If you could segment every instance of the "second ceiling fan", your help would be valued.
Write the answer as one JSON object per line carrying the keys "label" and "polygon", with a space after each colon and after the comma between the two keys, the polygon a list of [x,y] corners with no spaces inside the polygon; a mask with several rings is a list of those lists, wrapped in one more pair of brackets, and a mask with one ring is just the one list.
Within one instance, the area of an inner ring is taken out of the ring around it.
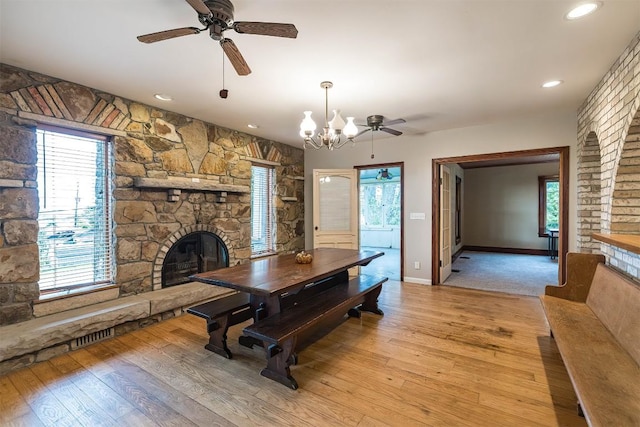
{"label": "second ceiling fan", "polygon": [[402,135],[402,132],[392,128],[389,128],[388,126],[407,122],[401,118],[385,122],[385,117],[381,115],[369,115],[366,120],[366,124],[357,124],[357,126],[363,126],[367,128],[359,132],[356,136],[356,138],[361,135],[369,131],[383,131],[392,135],[397,136]]}
{"label": "second ceiling fan", "polygon": [[146,43],[152,43],[186,35],[196,34],[208,30],[211,38],[220,42],[223,50],[236,71],[241,76],[250,74],[251,70],[236,45],[231,39],[224,36],[225,31],[232,29],[238,33],[247,34],[265,35],[279,37],[296,38],[298,32],[294,24],[264,22],[234,21],[234,6],[229,0],[185,0],[198,14],[198,20],[205,28],[189,27],[184,27],[142,35],[136,38],[140,41]]}

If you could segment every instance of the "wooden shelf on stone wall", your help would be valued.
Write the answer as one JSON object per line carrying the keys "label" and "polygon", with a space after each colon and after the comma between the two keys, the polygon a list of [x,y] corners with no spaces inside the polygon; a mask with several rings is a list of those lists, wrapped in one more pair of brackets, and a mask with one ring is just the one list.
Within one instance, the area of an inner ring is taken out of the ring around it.
{"label": "wooden shelf on stone wall", "polygon": [[280,200],[287,202],[297,202],[298,200],[298,198],[296,197],[289,197],[285,196],[280,198],[282,199]]}
{"label": "wooden shelf on stone wall", "polygon": [[182,190],[191,190],[218,193],[218,202],[225,202],[227,193],[250,193],[250,187],[242,185],[223,184],[206,179],[179,177],[166,178],[166,179],[138,177],[134,179],[134,187],[142,188],[167,189],[169,201],[178,201]]}
{"label": "wooden shelf on stone wall", "polygon": [[597,233],[593,233],[592,236],[594,239],[629,251],[640,255],[640,235],[614,234]]}

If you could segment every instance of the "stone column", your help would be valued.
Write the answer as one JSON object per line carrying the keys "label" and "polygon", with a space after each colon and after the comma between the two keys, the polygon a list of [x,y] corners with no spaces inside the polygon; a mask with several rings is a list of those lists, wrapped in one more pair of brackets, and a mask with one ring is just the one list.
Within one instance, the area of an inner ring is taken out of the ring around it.
{"label": "stone column", "polygon": [[37,217],[38,213],[38,198],[36,186],[37,172],[37,158],[35,128],[16,125],[13,121],[15,116],[0,111],[0,325],[11,324],[30,319],[33,315],[32,302],[39,297],[38,283],[39,277],[39,257],[37,241],[38,231]]}

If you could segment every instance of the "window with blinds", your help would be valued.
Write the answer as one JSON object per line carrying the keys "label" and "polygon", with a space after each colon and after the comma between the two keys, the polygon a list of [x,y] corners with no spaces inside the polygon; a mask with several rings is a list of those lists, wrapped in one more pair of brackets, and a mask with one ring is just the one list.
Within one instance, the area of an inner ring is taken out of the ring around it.
{"label": "window with blinds", "polygon": [[259,165],[253,165],[251,179],[251,247],[252,255],[261,255],[275,252],[274,223],[275,213],[273,199],[273,190],[275,182],[275,169]]}
{"label": "window with blinds", "polygon": [[60,129],[43,128],[37,130],[39,217],[39,230],[38,241],[40,257],[40,276],[39,287],[42,292],[111,283],[113,279],[113,247],[110,180],[111,174],[110,145],[107,137]]}

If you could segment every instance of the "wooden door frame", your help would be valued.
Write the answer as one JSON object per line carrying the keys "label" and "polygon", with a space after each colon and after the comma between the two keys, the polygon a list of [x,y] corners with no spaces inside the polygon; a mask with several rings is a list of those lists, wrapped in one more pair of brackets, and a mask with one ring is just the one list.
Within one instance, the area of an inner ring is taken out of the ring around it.
{"label": "wooden door frame", "polygon": [[[386,163],[366,165],[360,165],[354,166],[354,169],[360,170],[365,169],[371,169],[384,168],[399,167],[400,169],[401,194],[400,205],[401,212],[400,213],[400,281],[404,280],[404,162],[395,162],[393,163]],[[358,172],[358,192],[360,189],[360,175]],[[360,217],[358,212],[358,233],[360,230]],[[360,238],[359,243],[360,245]]]}
{"label": "wooden door frame", "polygon": [[440,198],[439,194],[440,172],[440,165],[445,164],[485,161],[554,154],[559,154],[560,215],[559,222],[560,231],[558,241],[558,274],[559,284],[565,283],[566,277],[565,263],[568,250],[569,200],[569,146],[558,147],[495,153],[432,159],[432,281],[432,285],[440,284],[439,264],[440,260]]}

